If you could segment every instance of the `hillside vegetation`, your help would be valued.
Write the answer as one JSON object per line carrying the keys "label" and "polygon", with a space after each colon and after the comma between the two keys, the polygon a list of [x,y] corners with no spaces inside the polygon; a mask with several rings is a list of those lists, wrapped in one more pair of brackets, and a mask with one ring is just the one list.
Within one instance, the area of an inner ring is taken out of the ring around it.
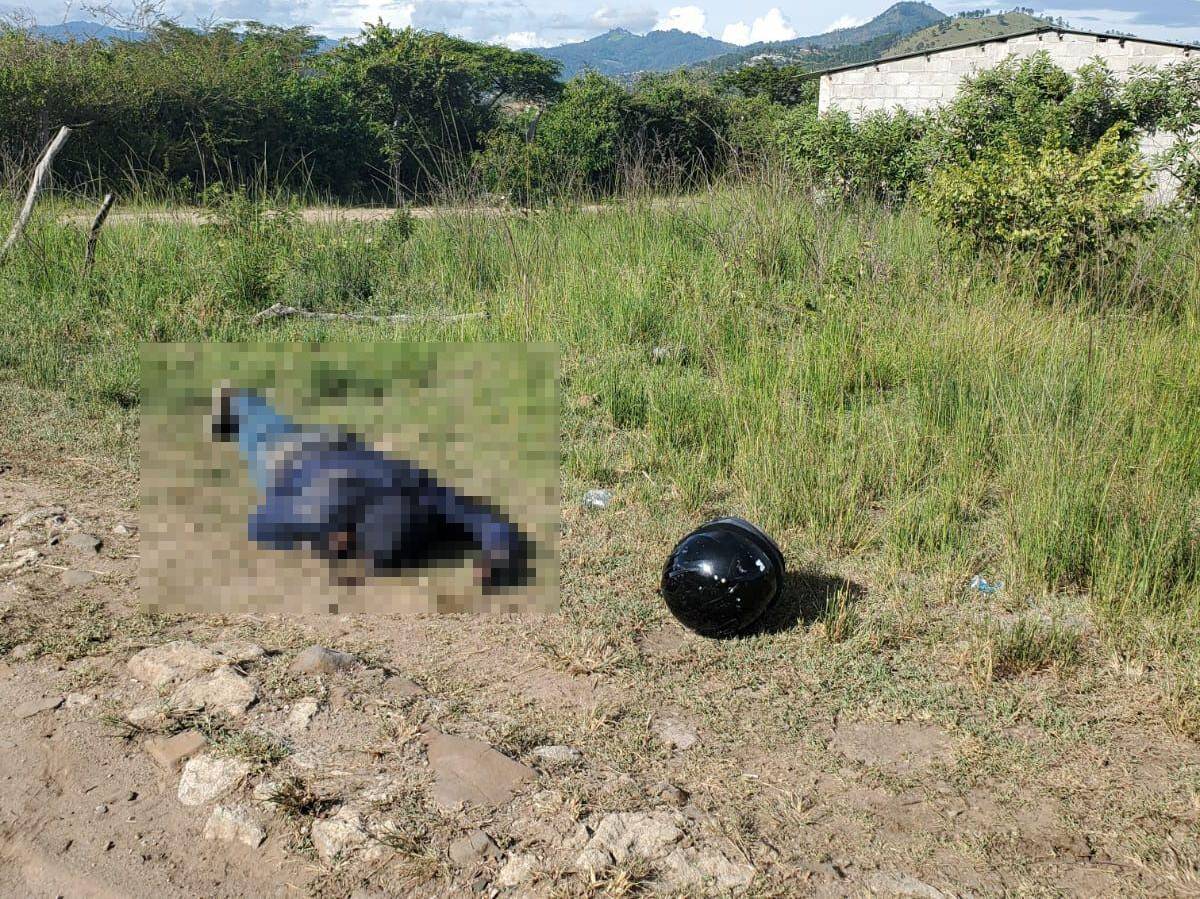
{"label": "hillside vegetation", "polygon": [[947,47],[1026,31],[1052,24],[1048,19],[1017,11],[992,16],[978,17],[958,17],[944,21],[909,35],[893,44],[888,50],[886,56],[895,56]]}

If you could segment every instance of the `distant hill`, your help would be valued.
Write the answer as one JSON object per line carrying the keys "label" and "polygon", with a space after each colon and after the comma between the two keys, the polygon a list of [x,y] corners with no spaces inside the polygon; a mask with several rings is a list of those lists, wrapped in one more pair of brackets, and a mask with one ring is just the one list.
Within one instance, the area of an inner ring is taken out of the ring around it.
{"label": "distant hill", "polygon": [[[54,41],[83,41],[94,39],[107,42],[116,40],[137,41],[145,40],[148,36],[144,31],[115,28],[95,22],[81,21],[70,21],[55,25],[33,26],[28,30],[33,35]],[[320,53],[326,52],[338,46],[339,41],[319,35],[313,35],[318,42],[315,52]]]}
{"label": "distant hill", "polygon": [[887,49],[900,39],[951,19],[926,2],[898,2],[863,25],[785,41],[751,44],[705,62],[704,68],[719,70],[737,67],[764,58],[786,63],[803,62],[815,67],[867,60]]}
{"label": "distant hill", "polygon": [[81,21],[70,21],[54,25],[34,26],[28,30],[33,34],[50,40],[61,41],[98,39],[102,41],[121,40],[143,40],[147,35],[140,31],[115,28],[95,22]]}
{"label": "distant hill", "polygon": [[605,75],[618,76],[647,71],[660,72],[685,67],[739,48],[735,45],[715,39],[677,30],[651,31],[643,36],[618,28],[585,41],[548,48],[535,48],[531,52],[561,62],[563,78],[568,78],[585,69],[591,69]]}
{"label": "distant hill", "polygon": [[909,35],[891,46],[887,55],[903,55],[1002,36],[1052,24],[1049,20],[1018,11],[977,18],[957,18],[944,21],[918,32]]}

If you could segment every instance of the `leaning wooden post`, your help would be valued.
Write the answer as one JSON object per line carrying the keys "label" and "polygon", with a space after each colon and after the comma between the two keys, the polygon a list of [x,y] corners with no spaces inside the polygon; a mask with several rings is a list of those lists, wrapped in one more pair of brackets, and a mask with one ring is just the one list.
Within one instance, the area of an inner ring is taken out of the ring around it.
{"label": "leaning wooden post", "polygon": [[35,170],[31,184],[23,205],[4,244],[0,249],[0,265],[3,264],[9,252],[20,237],[29,221],[36,201],[49,175],[54,158],[73,131],[70,127],[62,126],[54,138],[43,152]]}
{"label": "leaning wooden post", "polygon": [[115,194],[110,192],[106,194],[99,210],[94,218],[89,232],[86,249],[84,267],[85,275],[90,273],[94,260],[95,250],[100,230],[104,223],[115,200]]}

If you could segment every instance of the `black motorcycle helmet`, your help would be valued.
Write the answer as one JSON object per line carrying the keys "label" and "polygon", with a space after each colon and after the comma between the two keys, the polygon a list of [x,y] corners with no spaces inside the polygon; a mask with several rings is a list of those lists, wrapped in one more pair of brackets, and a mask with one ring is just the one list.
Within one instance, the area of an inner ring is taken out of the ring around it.
{"label": "black motorcycle helmet", "polygon": [[785,566],[783,555],[774,541],[753,524],[740,518],[729,517],[710,521],[685,536],[672,550],[663,569],[661,593],[673,615],[688,628],[706,637],[727,637],[743,633],[753,627],[782,595]]}

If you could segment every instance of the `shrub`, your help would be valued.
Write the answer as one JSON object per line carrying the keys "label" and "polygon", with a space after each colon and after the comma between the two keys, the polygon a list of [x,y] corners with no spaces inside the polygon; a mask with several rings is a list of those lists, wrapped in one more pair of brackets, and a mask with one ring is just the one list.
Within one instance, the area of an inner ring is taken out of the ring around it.
{"label": "shrub", "polygon": [[924,178],[927,166],[922,140],[930,124],[929,118],[899,110],[893,113],[873,113],[856,122],[842,110],[820,116],[814,107],[800,107],[780,118],[778,140],[784,159],[793,170],[819,184],[839,190],[846,195],[869,195],[885,199],[901,199]]}
{"label": "shrub", "polygon": [[1112,250],[1121,238],[1145,228],[1150,219],[1145,203],[1150,176],[1128,136],[1128,130],[1118,127],[1109,130],[1092,149],[1080,152],[1054,145],[1030,152],[1015,143],[990,150],[972,162],[940,168],[920,195],[924,205],[940,225],[954,230],[975,246],[1035,253],[1047,267]]}

